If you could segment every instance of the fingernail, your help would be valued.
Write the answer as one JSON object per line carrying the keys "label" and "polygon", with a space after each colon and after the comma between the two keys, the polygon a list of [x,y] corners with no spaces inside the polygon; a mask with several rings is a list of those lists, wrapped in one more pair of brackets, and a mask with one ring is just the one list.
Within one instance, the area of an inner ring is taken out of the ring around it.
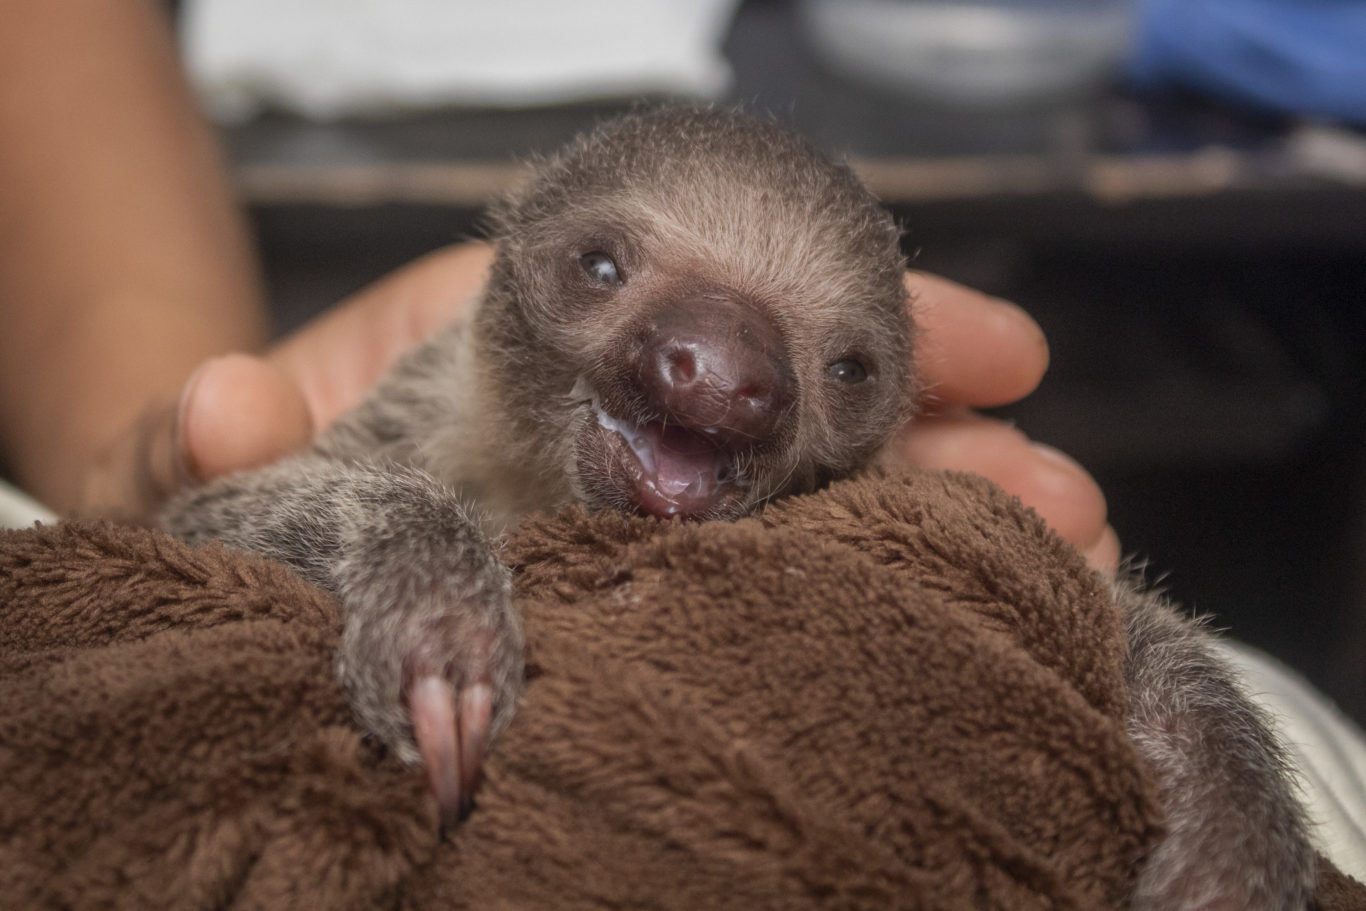
{"label": "fingernail", "polygon": [[215,357],[202,362],[192,373],[182,388],[175,414],[172,432],[172,439],[175,469],[180,482],[184,486],[200,483],[204,480],[200,467],[194,457],[188,441],[188,422],[193,400],[204,377],[223,358]]}
{"label": "fingernail", "polygon": [[1002,318],[1017,325],[1019,331],[1025,336],[1030,337],[1032,344],[1041,351],[1045,371],[1051,358],[1047,337],[1040,325],[1028,311],[1014,302],[1000,298],[990,298],[999,308],[999,312]]}
{"label": "fingernail", "polygon": [[1089,475],[1077,461],[1059,449],[1045,443],[1031,441],[1030,446],[1047,461],[1068,472]]}
{"label": "fingernail", "polygon": [[1070,491],[1069,498],[1075,503],[1079,498],[1090,501],[1089,510],[1097,512],[1102,518],[1105,514],[1105,496],[1097,481],[1082,465],[1066,453],[1047,444],[1031,441],[1030,446],[1040,458],[1042,464],[1052,466],[1056,473],[1054,477],[1060,491]]}
{"label": "fingernail", "polygon": [[1122,546],[1119,538],[1112,526],[1107,525],[1098,540],[1085,551],[1084,555],[1090,564],[1108,578],[1116,575],[1123,555]]}

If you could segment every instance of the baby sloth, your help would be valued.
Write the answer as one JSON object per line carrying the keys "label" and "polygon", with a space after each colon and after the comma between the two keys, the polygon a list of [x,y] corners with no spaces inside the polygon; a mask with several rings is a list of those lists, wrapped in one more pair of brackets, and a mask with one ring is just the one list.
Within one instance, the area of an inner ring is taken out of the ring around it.
{"label": "baby sloth", "polygon": [[[852,174],[777,125],[731,112],[670,107],[615,119],[559,153],[491,214],[497,255],[486,291],[470,322],[441,332],[405,356],[365,403],[322,433],[307,453],[207,485],[174,501],[162,517],[165,528],[191,541],[213,538],[279,559],[337,596],[347,614],[337,670],[362,725],[412,763],[421,760],[448,823],[467,808],[489,739],[509,721],[522,679],[522,634],[510,604],[510,583],[490,539],[526,512],[578,501],[593,507],[702,520],[745,516],[773,497],[812,490],[863,465],[907,418],[915,392],[899,230]],[[1302,907],[1312,884],[1312,859],[1274,740],[1209,651],[1203,634],[1151,597],[1118,587],[1116,600],[1129,616],[1134,739],[1164,787],[1171,832],[1140,874],[1136,908]]]}

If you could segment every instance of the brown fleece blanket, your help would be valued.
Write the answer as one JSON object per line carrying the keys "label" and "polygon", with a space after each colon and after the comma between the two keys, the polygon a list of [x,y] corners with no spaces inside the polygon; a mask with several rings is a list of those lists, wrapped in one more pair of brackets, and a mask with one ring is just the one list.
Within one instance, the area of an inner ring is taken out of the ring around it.
{"label": "brown fleece blanket", "polygon": [[[529,680],[517,719],[496,745],[473,816],[443,839],[421,773],[384,756],[355,729],[331,671],[340,615],[330,599],[273,563],[214,547],[192,550],[152,531],[74,523],[0,534],[0,907],[193,908],[1107,908],[1121,906],[1136,862],[1161,827],[1152,789],[1122,731],[1121,638],[1115,609],[1077,555],[1016,502],[978,478],[920,473],[848,482],[773,506],[761,518],[696,526],[572,510],[529,522],[508,544],[527,630]],[[1357,907],[1353,882],[1328,880],[1327,907]]]}

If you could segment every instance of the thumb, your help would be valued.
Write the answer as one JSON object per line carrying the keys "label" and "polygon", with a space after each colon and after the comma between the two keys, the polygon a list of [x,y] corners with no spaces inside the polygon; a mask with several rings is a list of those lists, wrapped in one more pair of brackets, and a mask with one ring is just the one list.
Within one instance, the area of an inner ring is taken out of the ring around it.
{"label": "thumb", "polygon": [[178,489],[236,470],[259,466],[305,446],[313,433],[313,422],[301,392],[283,373],[259,358],[238,353],[206,360],[193,373],[176,400],[169,397],[156,402],[99,453],[85,477],[77,512],[145,521]]}
{"label": "thumb", "polygon": [[314,423],[300,388],[282,372],[261,358],[243,354],[232,354],[208,360],[195,371],[182,392],[176,419],[174,446],[182,481],[202,482],[233,471],[257,467],[305,447],[314,434]]}

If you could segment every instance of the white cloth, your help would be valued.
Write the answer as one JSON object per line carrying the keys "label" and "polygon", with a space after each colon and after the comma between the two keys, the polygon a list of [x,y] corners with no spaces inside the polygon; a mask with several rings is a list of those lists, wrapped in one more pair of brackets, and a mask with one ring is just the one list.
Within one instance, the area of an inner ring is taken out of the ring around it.
{"label": "white cloth", "polygon": [[1237,642],[1224,642],[1226,656],[1240,670],[1248,694],[1269,711],[1278,724],[1282,738],[1299,772],[1303,793],[1314,828],[1316,846],[1345,873],[1366,881],[1366,735],[1310,684],[1270,656]]}
{"label": "white cloth", "polygon": [[29,528],[36,522],[50,523],[56,521],[56,516],[36,501],[4,481],[0,479],[0,528]]}
{"label": "white cloth", "polygon": [[518,107],[657,92],[701,98],[717,98],[730,83],[731,71],[719,50],[739,0],[479,0],[187,0],[182,27],[183,51],[194,83],[213,115],[222,119],[243,119],[270,105],[317,119],[447,105]]}

